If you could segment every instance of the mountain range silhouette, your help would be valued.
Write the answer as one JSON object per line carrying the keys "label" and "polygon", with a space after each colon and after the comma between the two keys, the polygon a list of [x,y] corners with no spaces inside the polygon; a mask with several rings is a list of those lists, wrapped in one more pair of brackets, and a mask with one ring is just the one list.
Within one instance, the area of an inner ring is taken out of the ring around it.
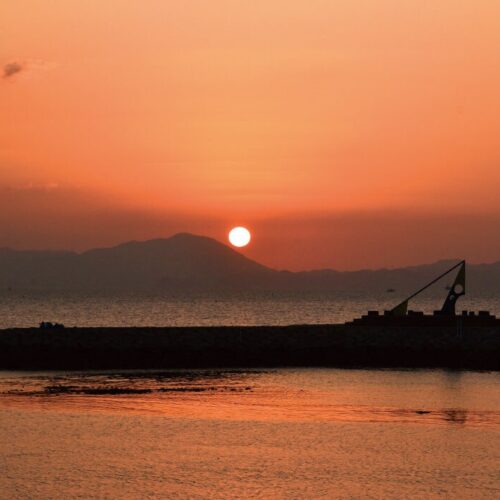
{"label": "mountain range silhouette", "polygon": [[[168,238],[139,242],[133,241],[109,248],[94,249],[81,253],[66,251],[23,251],[4,248],[0,250],[0,293],[33,290],[93,292],[97,291],[136,292],[183,294],[196,291],[211,292],[233,292],[237,291],[326,292],[332,291],[377,293],[381,294],[393,289],[399,294],[414,289],[460,259],[441,261],[431,264],[392,269],[349,271],[321,270],[296,272],[275,270],[260,264],[212,238],[184,233],[180,233]],[[500,293],[500,262],[490,264],[468,265],[468,293]],[[440,296],[447,283],[436,284]]]}

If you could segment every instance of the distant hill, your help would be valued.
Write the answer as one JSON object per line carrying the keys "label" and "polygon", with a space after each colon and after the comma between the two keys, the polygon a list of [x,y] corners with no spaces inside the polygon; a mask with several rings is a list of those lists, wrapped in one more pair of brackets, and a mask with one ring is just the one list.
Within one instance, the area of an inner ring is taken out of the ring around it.
{"label": "distant hill", "polygon": [[[442,261],[432,264],[396,269],[365,270],[350,272],[323,270],[304,272],[277,271],[249,259],[225,245],[211,238],[181,233],[166,239],[158,239],[142,242],[129,242],[110,248],[96,249],[81,253],[58,251],[20,251],[9,249],[0,249],[0,291],[66,291],[89,292],[104,291],[127,292],[167,292],[171,294],[199,291],[207,292],[256,291],[323,292],[336,291],[349,292],[386,293],[388,289],[394,289],[397,296],[418,288],[457,261]],[[472,293],[500,293],[500,262],[490,264],[468,265],[468,290]],[[444,295],[444,286],[452,281],[451,277],[436,285],[438,293]]]}

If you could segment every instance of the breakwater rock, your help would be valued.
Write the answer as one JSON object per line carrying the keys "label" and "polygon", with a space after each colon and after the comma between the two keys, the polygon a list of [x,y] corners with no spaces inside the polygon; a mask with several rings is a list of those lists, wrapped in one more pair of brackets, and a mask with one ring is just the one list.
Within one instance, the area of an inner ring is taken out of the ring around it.
{"label": "breakwater rock", "polygon": [[275,367],[298,366],[376,367],[436,367],[462,369],[500,370],[500,325],[463,327],[460,331],[455,326],[393,327],[348,324],[336,325],[307,325],[243,327],[122,327],[43,329],[33,328],[0,330],[0,369],[101,369],[227,367]]}

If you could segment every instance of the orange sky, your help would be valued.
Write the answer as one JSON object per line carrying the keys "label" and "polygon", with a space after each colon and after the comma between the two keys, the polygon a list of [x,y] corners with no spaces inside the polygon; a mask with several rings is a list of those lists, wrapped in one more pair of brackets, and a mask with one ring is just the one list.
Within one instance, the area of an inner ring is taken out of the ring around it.
{"label": "orange sky", "polygon": [[25,0],[0,3],[0,65],[0,245],[22,248],[85,248],[133,239],[166,236],[183,229],[224,239],[228,227],[238,223],[254,228],[254,244],[244,252],[269,265],[297,269],[319,267],[351,268],[406,264],[453,256],[485,261],[500,259],[500,28],[500,3],[492,0],[405,0],[256,0],[248,3],[231,0],[44,1]]}

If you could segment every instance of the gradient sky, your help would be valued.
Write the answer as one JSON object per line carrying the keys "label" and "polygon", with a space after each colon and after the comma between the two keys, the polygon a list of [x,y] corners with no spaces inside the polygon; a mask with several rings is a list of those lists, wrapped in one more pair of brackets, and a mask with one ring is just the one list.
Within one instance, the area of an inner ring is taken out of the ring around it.
{"label": "gradient sky", "polygon": [[500,3],[495,0],[307,0],[255,0],[249,3],[232,0],[53,0],[5,0],[0,5],[0,245],[21,248],[88,248],[188,231],[224,239],[232,225],[246,225],[254,232],[254,241],[242,252],[270,266],[295,269],[330,267],[345,269],[403,265],[457,257],[479,262],[500,260]]}

